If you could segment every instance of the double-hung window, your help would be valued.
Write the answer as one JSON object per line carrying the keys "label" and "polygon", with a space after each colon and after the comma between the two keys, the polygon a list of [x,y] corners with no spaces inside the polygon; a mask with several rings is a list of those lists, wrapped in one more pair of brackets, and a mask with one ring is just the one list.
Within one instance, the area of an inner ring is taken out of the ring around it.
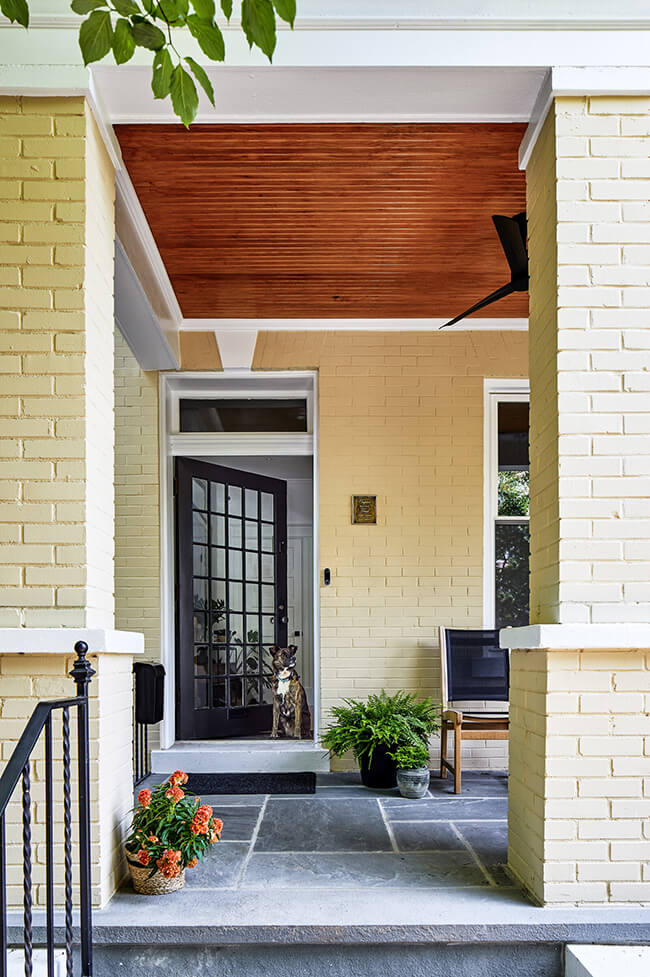
{"label": "double-hung window", "polygon": [[521,381],[486,381],[486,477],[484,615],[486,626],[501,627],[528,625],[529,621],[529,406],[527,390]]}

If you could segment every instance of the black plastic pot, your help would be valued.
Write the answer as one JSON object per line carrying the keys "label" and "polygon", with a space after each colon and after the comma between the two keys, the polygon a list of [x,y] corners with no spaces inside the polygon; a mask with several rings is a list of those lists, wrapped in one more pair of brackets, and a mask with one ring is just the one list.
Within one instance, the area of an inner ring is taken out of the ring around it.
{"label": "black plastic pot", "polygon": [[387,789],[395,787],[397,783],[396,771],[397,769],[395,761],[388,755],[386,747],[378,744],[373,751],[371,762],[367,762],[367,756],[362,760],[360,765],[361,779],[364,786],[377,789]]}

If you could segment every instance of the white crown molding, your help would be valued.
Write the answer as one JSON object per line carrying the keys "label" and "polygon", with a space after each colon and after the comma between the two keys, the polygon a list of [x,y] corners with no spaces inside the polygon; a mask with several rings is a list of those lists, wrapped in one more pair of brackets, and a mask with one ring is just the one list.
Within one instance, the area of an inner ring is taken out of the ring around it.
{"label": "white crown molding", "polygon": [[530,121],[521,143],[519,153],[519,169],[526,169],[534,148],[554,99],[558,97],[621,96],[650,95],[650,66],[598,67],[574,67],[558,66],[549,69],[539,90]]}
{"label": "white crown molding", "polygon": [[[294,32],[307,31],[446,31],[553,31],[561,30],[608,31],[650,30],[650,17],[635,16],[578,18],[552,16],[547,18],[518,16],[506,17],[447,17],[442,15],[426,17],[399,16],[371,17],[298,17],[293,28]],[[84,18],[71,13],[55,14],[43,14],[33,13],[30,17],[30,27],[47,30],[77,29]],[[221,22],[220,27],[224,33],[239,32],[241,28],[240,20],[234,16],[229,23]],[[292,30],[285,22],[278,20],[277,29],[281,32],[288,32]],[[13,29],[17,26],[4,19],[0,24],[1,29]]]}
{"label": "white crown molding", "polygon": [[[440,330],[447,320],[443,319],[405,318],[385,319],[381,318],[311,319],[238,319],[186,318],[180,322],[180,330],[190,332],[214,331],[221,334],[266,331],[317,332],[362,331],[408,332],[414,331],[427,332]],[[444,328],[444,332],[485,331],[509,330],[514,331],[528,331],[528,318],[501,318],[478,318],[465,320],[450,327]]]}

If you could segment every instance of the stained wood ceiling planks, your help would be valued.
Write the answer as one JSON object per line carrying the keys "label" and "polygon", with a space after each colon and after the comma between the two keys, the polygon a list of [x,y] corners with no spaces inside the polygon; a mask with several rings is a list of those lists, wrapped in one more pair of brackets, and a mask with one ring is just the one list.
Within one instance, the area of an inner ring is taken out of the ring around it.
{"label": "stained wood ceiling planks", "polygon": [[[525,127],[519,124],[320,124],[312,125],[199,125],[188,130],[176,125],[116,125],[123,156],[185,316],[223,318],[452,317],[509,279],[508,268],[491,220],[491,213],[513,214],[525,208],[525,175],[517,168],[517,152]],[[518,293],[478,313],[485,317],[527,316],[527,295]]]}

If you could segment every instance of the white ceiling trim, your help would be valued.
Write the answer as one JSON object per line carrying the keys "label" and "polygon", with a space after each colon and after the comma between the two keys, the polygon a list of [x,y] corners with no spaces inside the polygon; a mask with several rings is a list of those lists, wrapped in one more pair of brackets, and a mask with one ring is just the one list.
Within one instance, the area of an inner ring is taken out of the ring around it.
{"label": "white ceiling trim", "polygon": [[[244,319],[184,318],[180,325],[181,332],[214,331],[221,350],[221,344],[229,334],[247,335],[264,331],[288,331],[297,332],[316,331],[323,332],[354,331],[381,331],[392,332],[439,331],[447,320],[440,318],[402,318],[296,319]],[[528,331],[528,318],[468,318],[445,329],[445,331]]]}
{"label": "white ceiling trim", "polygon": [[162,330],[140,281],[119,239],[115,238],[115,270],[114,274],[115,296],[115,319],[119,329],[139,364],[143,370],[163,370],[178,369],[180,363],[171,348]]}
{"label": "white ceiling trim", "polygon": [[[424,17],[401,16],[369,17],[297,17],[292,31],[388,31],[402,30],[419,31],[547,31],[552,30],[617,31],[641,30],[650,28],[650,17],[631,16],[579,18],[551,16],[547,17],[534,17],[516,16],[499,18],[483,16],[458,18],[441,16]],[[48,30],[78,28],[84,18],[68,13],[58,15],[32,13],[30,17],[30,27]],[[238,33],[241,29],[240,19],[233,17],[229,23],[219,23],[223,33]],[[276,28],[281,32],[291,31],[289,25],[278,19]],[[0,28],[12,28],[10,21],[2,20]]]}
{"label": "white ceiling trim", "polygon": [[132,228],[139,240],[151,269],[166,303],[170,317],[177,329],[180,325],[183,317],[176,295],[147,220],[127,170],[123,168],[116,171],[115,177],[116,191],[120,198],[128,215]]}
{"label": "white ceiling trim", "polygon": [[581,97],[605,95],[616,96],[650,95],[650,66],[602,67],[566,67],[558,66],[549,70],[540,88],[526,132],[522,140],[519,153],[519,169],[526,169],[534,148],[554,99],[558,97]]}

